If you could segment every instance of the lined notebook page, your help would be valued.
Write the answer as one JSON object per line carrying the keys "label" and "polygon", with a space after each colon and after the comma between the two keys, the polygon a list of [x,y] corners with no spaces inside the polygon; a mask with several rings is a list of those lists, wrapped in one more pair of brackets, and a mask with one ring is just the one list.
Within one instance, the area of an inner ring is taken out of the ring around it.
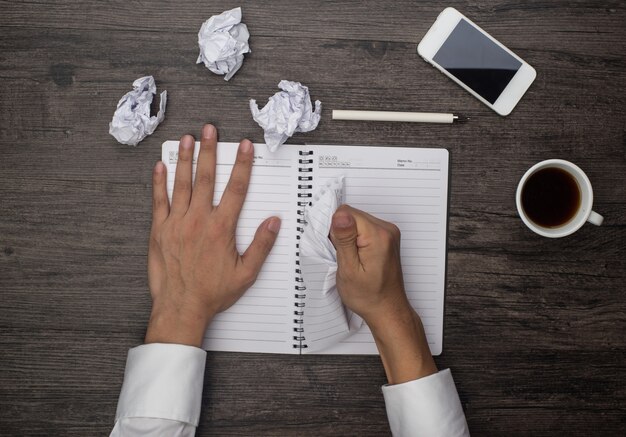
{"label": "lined notebook page", "polygon": [[[396,224],[402,230],[401,255],[405,286],[409,300],[422,319],[431,351],[435,356],[442,352],[444,291],[445,283],[448,172],[448,151],[444,149],[431,149],[384,147],[328,146],[308,146],[314,153],[314,193],[330,179],[341,175],[345,175],[345,203]],[[342,329],[329,329],[325,334],[325,342],[334,335],[340,340],[336,345],[314,352],[332,354],[378,354],[370,329],[364,324],[358,332],[345,339]],[[324,318],[324,327],[339,326],[343,314],[333,307]],[[305,335],[309,318],[305,306]]]}
{"label": "lined notebook page", "polygon": [[[336,282],[336,269],[331,267],[324,261],[325,257],[321,256],[311,256],[314,250],[310,248],[308,253],[304,250],[300,250],[300,263],[306,296],[305,300],[303,332],[305,339],[307,353],[314,353],[335,344],[350,335],[361,327],[361,319],[346,308],[343,304],[340,296],[335,289],[327,293],[328,288],[334,286]],[[299,248],[303,249],[305,243],[304,236],[316,234],[316,238],[328,239],[328,227],[331,221],[330,211],[334,211],[337,207],[337,201],[342,202],[343,195],[338,196],[335,190],[330,189],[320,194],[320,184],[315,184],[317,189],[311,191],[313,196],[309,199],[311,209],[305,208],[305,218],[308,222],[307,226],[310,233],[305,232]],[[324,186],[325,190],[329,187]]]}
{"label": "lined notebook page", "polygon": [[[268,217],[275,215],[282,219],[282,225],[274,247],[266,261],[254,285],[230,308],[214,318],[205,335],[203,349],[210,350],[252,352],[299,353],[293,346],[294,273],[295,269],[297,200],[298,152],[296,148],[282,148],[271,155],[264,144],[255,144],[255,159],[249,189],[237,227],[236,236],[238,250],[242,254],[250,243],[258,226]],[[236,154],[238,143],[218,143],[214,205],[218,204],[228,181]],[[178,141],[167,141],[162,146],[162,160],[167,166],[167,191],[171,201],[178,150]],[[196,143],[193,166],[193,173],[195,178],[196,160],[200,143]]]}

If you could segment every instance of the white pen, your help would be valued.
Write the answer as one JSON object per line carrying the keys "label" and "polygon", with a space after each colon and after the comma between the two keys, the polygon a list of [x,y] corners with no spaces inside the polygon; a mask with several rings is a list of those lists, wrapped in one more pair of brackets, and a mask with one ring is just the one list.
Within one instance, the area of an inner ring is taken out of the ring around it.
{"label": "white pen", "polygon": [[434,123],[465,123],[469,118],[459,114],[411,112],[375,111],[346,110],[332,110],[332,120],[350,120],[373,121],[411,122]]}

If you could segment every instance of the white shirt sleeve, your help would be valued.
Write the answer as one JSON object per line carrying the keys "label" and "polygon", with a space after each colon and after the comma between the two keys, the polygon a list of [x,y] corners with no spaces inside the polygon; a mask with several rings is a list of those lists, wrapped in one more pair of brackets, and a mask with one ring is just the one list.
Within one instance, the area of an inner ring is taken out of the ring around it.
{"label": "white shirt sleeve", "polygon": [[206,352],[196,347],[174,344],[161,344],[155,343],[140,346],[129,350],[127,360],[124,381],[118,403],[114,428],[111,433],[112,437],[177,435],[183,437],[193,437],[199,420],[206,356]]}
{"label": "white shirt sleeve", "polygon": [[455,437],[459,436],[468,437],[469,431],[459,398],[450,370],[446,369],[435,374],[397,385],[386,385],[382,387],[389,422],[392,433],[395,437],[421,436],[436,437]]}

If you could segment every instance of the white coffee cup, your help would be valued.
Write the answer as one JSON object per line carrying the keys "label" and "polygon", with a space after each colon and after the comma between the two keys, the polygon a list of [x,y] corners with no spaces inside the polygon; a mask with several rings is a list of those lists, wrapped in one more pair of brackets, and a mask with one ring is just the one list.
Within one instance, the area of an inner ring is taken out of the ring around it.
{"label": "white coffee cup", "polygon": [[[593,200],[593,192],[591,184],[587,176],[579,167],[572,163],[561,159],[550,159],[538,163],[527,170],[520,180],[517,188],[516,197],[517,210],[522,220],[529,229],[540,235],[551,238],[560,238],[571,234],[575,232],[584,225],[587,221],[597,226],[601,225],[603,221],[603,217],[592,210]],[[546,227],[539,225],[531,220],[523,209],[522,202],[522,195],[523,189],[528,178],[536,172],[546,168],[557,168],[565,171],[574,178],[578,185],[580,193],[580,202],[578,210],[571,219],[562,225],[557,227]]]}

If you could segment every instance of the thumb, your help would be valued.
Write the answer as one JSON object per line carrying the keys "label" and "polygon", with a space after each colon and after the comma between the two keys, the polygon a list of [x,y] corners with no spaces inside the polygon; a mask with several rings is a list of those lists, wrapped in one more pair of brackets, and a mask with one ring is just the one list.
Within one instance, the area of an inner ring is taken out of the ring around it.
{"label": "thumb", "polygon": [[256,232],[252,242],[242,256],[242,260],[244,265],[254,279],[255,278],[273,247],[280,229],[281,221],[278,217],[271,217],[263,222],[259,227]]}
{"label": "thumb", "polygon": [[344,265],[352,270],[359,265],[359,260],[357,244],[357,239],[358,233],[355,219],[347,206],[340,206],[333,216],[331,225],[330,238],[337,251],[337,260],[339,266]]}

